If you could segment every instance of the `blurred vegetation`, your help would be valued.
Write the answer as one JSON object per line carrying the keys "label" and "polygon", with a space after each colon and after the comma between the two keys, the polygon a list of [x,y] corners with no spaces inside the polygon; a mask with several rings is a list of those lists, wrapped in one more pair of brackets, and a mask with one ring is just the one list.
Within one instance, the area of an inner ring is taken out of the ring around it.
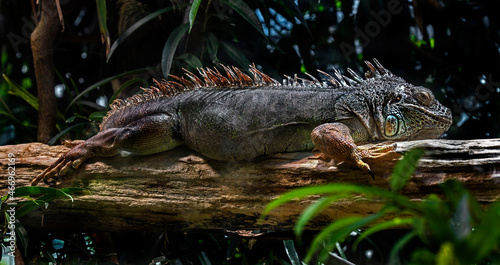
{"label": "blurred vegetation", "polygon": [[[383,263],[390,264],[500,264],[500,228],[497,224],[500,217],[500,202],[493,203],[486,212],[477,200],[464,188],[463,184],[454,180],[449,180],[440,185],[442,190],[441,194],[431,194],[419,201],[413,201],[400,193],[413,174],[424,151],[416,149],[407,153],[404,158],[397,163],[390,179],[390,191],[376,187],[338,183],[297,189],[284,194],[279,198],[270,203],[264,212],[264,215],[283,204],[295,200],[319,194],[321,198],[304,210],[298,219],[294,230],[296,235],[300,238],[308,222],[324,209],[337,201],[344,199],[378,201],[385,203],[379,212],[366,216],[352,216],[333,221],[315,236],[305,257],[305,263],[309,264],[313,258],[325,264],[331,257],[333,252],[345,259],[352,254],[346,254],[346,249],[356,252],[360,242],[379,232],[396,228],[412,228],[397,241]],[[359,260],[355,262],[365,264],[368,260]],[[410,251],[401,251],[409,246]],[[336,246],[344,243],[344,248]],[[358,259],[357,256],[348,260]]]}
{"label": "blurred vegetation", "polygon": [[[396,0],[370,1],[339,0],[325,1],[301,0],[297,1],[183,0],[159,1],[145,0],[89,1],[61,0],[65,30],[59,33],[53,48],[56,75],[57,123],[59,134],[51,143],[59,143],[60,138],[85,139],[96,133],[98,123],[106,111],[108,103],[118,97],[126,97],[138,92],[140,86],[147,87],[154,78],[159,79],[170,74],[182,75],[182,68],[211,67],[221,63],[246,68],[254,62],[262,71],[275,78],[307,72],[316,75],[315,69],[331,71],[334,66],[344,72],[348,66],[359,72],[365,71],[363,60],[377,58],[388,69],[412,83],[430,88],[441,102],[453,110],[454,123],[445,137],[456,139],[489,138],[500,137],[500,34],[499,19],[500,1],[440,1],[422,0],[409,2]],[[36,139],[37,96],[29,37],[35,26],[37,6],[31,6],[35,1],[0,0],[0,64],[2,75],[0,79],[0,145],[31,142]],[[237,264],[262,262],[295,263],[293,256],[284,254],[284,249],[293,254],[291,243],[275,245],[257,255],[251,247],[241,245],[244,240],[238,239],[240,247],[234,247],[233,239],[211,235],[197,241],[190,235],[179,235],[176,240],[187,240],[197,257],[187,259],[165,254],[172,264],[219,263],[233,264],[234,259],[227,261],[215,259],[207,253],[230,251],[241,258]],[[41,245],[54,252],[54,239],[70,242],[72,237],[50,235],[32,240],[30,257],[39,257]],[[153,235],[140,235],[130,240],[152,239]],[[78,235],[80,242],[84,242],[93,235]],[[392,239],[385,238],[374,244],[379,247]],[[166,248],[159,247],[155,254],[164,253]],[[158,235],[155,240],[165,240],[165,235]],[[208,248],[201,250],[206,242],[212,242]],[[58,256],[58,260],[70,259],[66,256]],[[66,244],[65,249],[76,245]]]}

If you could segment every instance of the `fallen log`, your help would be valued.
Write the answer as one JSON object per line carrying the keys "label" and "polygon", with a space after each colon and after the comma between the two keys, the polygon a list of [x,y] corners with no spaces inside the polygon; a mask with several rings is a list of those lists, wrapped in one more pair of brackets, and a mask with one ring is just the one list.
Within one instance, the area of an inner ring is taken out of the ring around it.
{"label": "fallen log", "polygon": [[[42,207],[21,218],[22,225],[29,227],[85,232],[108,231],[207,230],[261,230],[290,231],[301,211],[317,198],[309,198],[303,201],[289,203],[271,212],[269,218],[261,225],[257,221],[264,208],[271,200],[292,189],[312,185],[331,183],[351,183],[388,188],[388,179],[395,161],[371,164],[375,178],[351,165],[326,163],[314,157],[311,152],[301,152],[269,155],[250,162],[225,162],[210,160],[185,148],[179,148],[168,152],[146,156],[122,156],[90,159],[61,183],[60,187],[81,187],[87,190],[85,194],[75,197],[74,203],[67,199],[59,199],[50,203],[47,209]],[[456,140],[428,140],[397,143],[397,151],[404,152],[416,147],[425,148],[427,152],[414,175],[402,192],[414,200],[418,200],[439,189],[438,185],[448,179],[458,179],[484,204],[500,199],[500,161],[500,139],[460,141]],[[15,157],[15,169],[16,187],[25,186],[69,148],[62,146],[49,146],[38,143],[0,146],[1,160],[0,195],[8,194],[8,153]],[[381,206],[380,202],[357,199],[338,201],[310,223],[310,229],[319,229],[332,220],[351,215],[366,215],[377,211]]]}

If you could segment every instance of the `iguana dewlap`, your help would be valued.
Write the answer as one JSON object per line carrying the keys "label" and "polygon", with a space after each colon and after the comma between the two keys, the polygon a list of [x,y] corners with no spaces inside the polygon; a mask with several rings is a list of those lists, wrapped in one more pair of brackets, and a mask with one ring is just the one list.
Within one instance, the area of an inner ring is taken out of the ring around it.
{"label": "iguana dewlap", "polygon": [[101,124],[99,133],[70,150],[33,180],[32,184],[66,174],[70,168],[76,168],[84,161],[95,156],[114,156],[124,150],[137,155],[144,155],[162,152],[184,145],[207,157],[218,160],[250,160],[258,156],[273,153],[310,150],[316,147],[316,152],[319,156],[352,163],[369,170],[363,159],[395,155],[393,145],[383,144],[368,148],[357,145],[368,143],[436,138],[446,131],[452,123],[451,112],[437,101],[431,91],[423,87],[411,85],[401,78],[394,75],[374,60],[376,67],[365,61],[370,70],[363,79],[349,69],[352,79],[346,77],[335,71],[336,78],[322,72],[327,78],[323,83],[311,76],[311,80],[288,78],[281,83],[260,72],[253,65],[250,69],[253,78],[237,69],[224,66],[225,75],[216,70],[199,69],[201,78],[189,72],[183,77],[173,77],[176,81],[164,81],[138,95],[124,100],[116,100]]}

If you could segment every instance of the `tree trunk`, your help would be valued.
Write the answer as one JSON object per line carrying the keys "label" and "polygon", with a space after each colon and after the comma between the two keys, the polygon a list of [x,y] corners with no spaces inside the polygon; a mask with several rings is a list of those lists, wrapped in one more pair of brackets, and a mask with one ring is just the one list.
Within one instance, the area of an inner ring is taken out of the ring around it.
{"label": "tree trunk", "polygon": [[[62,230],[91,232],[95,231],[138,230],[142,231],[199,229],[208,230],[263,230],[290,231],[302,209],[318,198],[309,198],[300,202],[292,202],[272,211],[268,219],[261,225],[256,222],[264,208],[271,200],[292,189],[312,185],[331,183],[351,183],[388,188],[388,179],[395,161],[370,165],[375,175],[374,181],[367,173],[347,164],[334,165],[317,159],[309,152],[302,152],[270,155],[251,162],[224,162],[207,159],[185,148],[178,149],[154,155],[104,158],[94,158],[86,162],[60,184],[64,187],[82,187],[89,191],[83,196],[74,196],[74,203],[67,199],[61,199],[50,203],[47,209],[39,209],[20,219],[25,226]],[[397,150],[403,152],[415,147],[421,147],[428,150],[417,171],[402,192],[417,201],[432,192],[439,192],[438,185],[448,179],[458,179],[483,203],[487,204],[499,199],[500,195],[500,139],[462,141],[448,140],[428,140],[398,143]],[[0,153],[6,154],[0,162],[2,169],[0,188],[1,194],[7,194],[7,154],[14,154],[16,162],[16,187],[28,185],[32,178],[41,172],[69,148],[61,146],[49,146],[38,143],[0,146]],[[319,229],[332,220],[351,215],[366,215],[377,211],[381,206],[380,202],[357,199],[338,201],[311,222],[310,229]]]}
{"label": "tree trunk", "polygon": [[54,87],[54,76],[53,53],[52,54],[54,40],[60,28],[60,22],[58,18],[58,14],[55,0],[41,0],[41,16],[40,21],[31,35],[31,44],[38,95],[39,107],[38,125],[37,140],[46,144],[55,134],[56,130],[55,122],[56,116],[56,101]]}

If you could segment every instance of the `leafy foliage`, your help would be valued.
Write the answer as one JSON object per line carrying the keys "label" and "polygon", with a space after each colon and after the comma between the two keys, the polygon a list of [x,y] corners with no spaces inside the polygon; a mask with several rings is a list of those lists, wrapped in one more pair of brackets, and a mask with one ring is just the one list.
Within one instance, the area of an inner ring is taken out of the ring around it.
{"label": "leafy foliage", "polygon": [[459,182],[450,180],[442,184],[443,198],[435,194],[431,194],[421,201],[413,201],[399,193],[410,178],[418,164],[418,160],[425,153],[420,149],[416,149],[407,153],[404,158],[397,163],[391,176],[390,182],[392,191],[374,187],[345,184],[331,184],[313,187],[300,188],[284,194],[269,204],[262,215],[267,214],[274,209],[287,202],[313,195],[324,196],[304,210],[297,222],[295,228],[296,235],[300,237],[304,231],[307,223],[317,214],[330,205],[341,199],[351,199],[355,196],[363,196],[367,199],[385,202],[383,208],[377,213],[364,217],[353,216],[340,219],[333,222],[327,226],[315,237],[305,258],[305,262],[309,263],[314,255],[318,255],[321,262],[327,260],[331,252],[339,242],[345,241],[352,232],[371,226],[361,233],[353,243],[354,250],[361,241],[380,231],[401,227],[409,227],[413,229],[395,243],[389,258],[391,264],[399,264],[401,260],[398,254],[413,239],[417,238],[423,242],[424,246],[414,251],[411,257],[411,264],[488,264],[488,262],[500,262],[500,227],[494,224],[500,217],[500,201],[490,205],[488,211],[484,211],[479,204]]}

